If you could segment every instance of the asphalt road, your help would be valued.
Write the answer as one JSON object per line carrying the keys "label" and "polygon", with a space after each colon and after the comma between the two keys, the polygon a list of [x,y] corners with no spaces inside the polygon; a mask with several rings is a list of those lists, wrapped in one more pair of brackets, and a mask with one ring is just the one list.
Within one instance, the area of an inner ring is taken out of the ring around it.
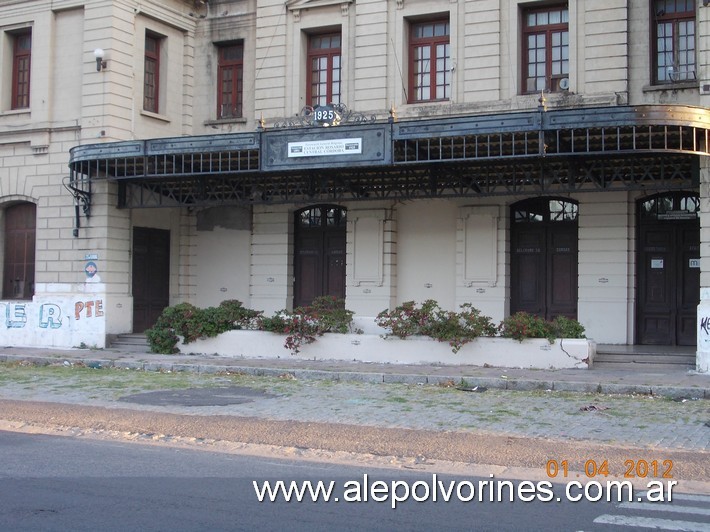
{"label": "asphalt road", "polygon": [[643,449],[590,442],[568,441],[459,432],[402,429],[332,423],[269,420],[257,418],[216,415],[192,415],[128,409],[27,401],[0,400],[0,411],[4,420],[15,423],[15,427],[77,427],[92,433],[120,437],[137,434],[146,435],[154,441],[171,442],[178,438],[201,442],[229,442],[350,453],[366,456],[389,457],[421,457],[421,461],[434,460],[527,469],[526,478],[533,474],[544,478],[549,460],[567,461],[569,471],[583,472],[587,463],[592,460],[599,464],[606,461],[611,475],[623,475],[626,460],[654,462],[673,461],[673,479],[707,482],[710,478],[710,461],[707,454],[692,451]]}
{"label": "asphalt road", "polygon": [[[466,487],[491,478],[443,474],[435,478],[431,472],[386,469],[297,460],[286,460],[116,442],[0,432],[0,451],[4,460],[0,477],[0,529],[9,531],[182,530],[497,530],[609,530],[609,522],[624,523],[613,530],[633,530],[640,523],[673,523],[685,530],[710,530],[710,501],[682,501],[673,504],[659,503],[649,509],[644,503],[631,507],[608,502],[522,501],[518,495],[498,503],[489,499],[461,501],[471,496]],[[259,502],[257,492],[265,481],[333,482],[335,499],[325,502],[323,494],[314,502],[307,497],[301,502],[285,502],[283,495],[274,502]],[[410,498],[393,505],[393,497],[385,497],[382,490],[397,483],[399,496],[418,483],[418,501]],[[457,486],[449,502],[425,496],[425,485],[436,486],[438,481],[443,486]],[[563,492],[561,483],[551,486],[557,496]],[[349,500],[344,498],[346,489],[351,489]],[[512,482],[517,494],[520,482]]]}

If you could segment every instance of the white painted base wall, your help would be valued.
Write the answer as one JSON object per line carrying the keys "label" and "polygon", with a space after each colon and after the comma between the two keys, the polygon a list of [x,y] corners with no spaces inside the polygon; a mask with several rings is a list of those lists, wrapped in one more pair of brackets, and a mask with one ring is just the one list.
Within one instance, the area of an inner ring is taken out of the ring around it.
{"label": "white painted base wall", "polygon": [[190,353],[249,358],[279,358],[294,357],[311,360],[335,360],[401,364],[419,364],[492,366],[515,368],[548,369],[588,368],[594,357],[596,343],[582,339],[558,339],[551,345],[547,339],[529,339],[522,342],[506,338],[479,338],[466,345],[457,353],[453,353],[449,344],[428,338],[408,338],[404,340],[393,337],[385,339],[375,334],[328,334],[317,338],[314,343],[304,346],[300,353],[294,355],[284,347],[285,335],[261,331],[238,330],[224,333],[216,337],[178,345],[181,353]]}
{"label": "white painted base wall", "polygon": [[97,348],[106,348],[106,317],[107,313],[105,285],[98,283],[87,283],[82,285],[60,284],[38,284],[37,287],[43,291],[34,296],[32,301],[0,301],[0,311],[5,321],[5,327],[0,328],[0,345],[13,346],[70,348],[83,346]]}

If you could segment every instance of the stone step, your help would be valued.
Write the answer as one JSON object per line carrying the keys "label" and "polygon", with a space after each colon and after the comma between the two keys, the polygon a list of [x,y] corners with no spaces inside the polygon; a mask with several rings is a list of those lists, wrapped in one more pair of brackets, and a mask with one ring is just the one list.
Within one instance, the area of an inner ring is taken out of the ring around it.
{"label": "stone step", "polygon": [[696,356],[693,348],[664,348],[657,346],[633,346],[626,348],[598,348],[594,358],[593,367],[609,369],[609,368],[650,370],[659,369],[694,369],[696,365]]}
{"label": "stone step", "polygon": [[110,347],[114,349],[118,349],[133,352],[150,352],[150,346],[145,334],[120,334],[111,342]]}

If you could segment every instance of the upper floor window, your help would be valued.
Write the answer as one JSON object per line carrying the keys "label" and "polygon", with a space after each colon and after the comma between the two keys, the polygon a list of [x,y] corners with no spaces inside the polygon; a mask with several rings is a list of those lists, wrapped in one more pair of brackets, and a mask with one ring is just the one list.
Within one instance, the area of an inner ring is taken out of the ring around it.
{"label": "upper floor window", "polygon": [[311,106],[315,107],[320,105],[335,104],[340,103],[341,99],[341,33],[330,33],[309,36],[308,47],[308,91],[307,100]]}
{"label": "upper floor window", "polygon": [[450,25],[448,20],[431,21],[412,23],[409,44],[409,103],[451,99],[451,64],[449,35],[450,37]]}
{"label": "upper floor window", "polygon": [[161,38],[154,34],[146,33],[145,42],[144,73],[144,99],[143,110],[156,113],[159,113],[159,105],[160,57]]}
{"label": "upper floor window", "polygon": [[25,109],[30,107],[30,79],[31,57],[31,31],[24,31],[12,35],[13,45],[12,91],[12,109]]}
{"label": "upper floor window", "polygon": [[696,79],[695,54],[695,0],[652,0],[653,20],[652,28],[653,54],[653,83],[671,83],[681,81],[692,80]]}
{"label": "upper floor window", "polygon": [[560,91],[560,82],[569,76],[569,19],[568,8],[566,4],[542,8],[525,10],[523,14],[524,18],[523,31],[523,92],[530,93],[544,91]]}
{"label": "upper floor window", "polygon": [[237,43],[238,44],[221,45],[218,49],[218,118],[237,118],[243,116],[243,110],[242,106],[243,98],[243,44]]}

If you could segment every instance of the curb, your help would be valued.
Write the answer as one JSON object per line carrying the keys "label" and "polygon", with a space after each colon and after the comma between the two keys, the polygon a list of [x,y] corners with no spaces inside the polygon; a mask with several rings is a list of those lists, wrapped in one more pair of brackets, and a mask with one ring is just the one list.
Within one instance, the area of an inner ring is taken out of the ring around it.
{"label": "curb", "polygon": [[465,380],[470,387],[482,387],[514,391],[559,391],[579,393],[598,393],[612,395],[647,395],[663,397],[676,400],[685,399],[710,399],[710,388],[661,385],[645,385],[579,381],[459,376],[390,373],[300,369],[271,367],[266,368],[225,364],[200,364],[100,359],[80,359],[69,357],[52,357],[13,355],[1,354],[0,362],[23,362],[38,366],[44,366],[68,363],[78,364],[97,369],[107,369],[111,368],[152,372],[190,372],[200,374],[232,373],[256,376],[278,377],[287,374],[302,380],[331,380],[347,382],[386,383],[418,385],[429,384],[436,385],[448,382],[456,383]]}

